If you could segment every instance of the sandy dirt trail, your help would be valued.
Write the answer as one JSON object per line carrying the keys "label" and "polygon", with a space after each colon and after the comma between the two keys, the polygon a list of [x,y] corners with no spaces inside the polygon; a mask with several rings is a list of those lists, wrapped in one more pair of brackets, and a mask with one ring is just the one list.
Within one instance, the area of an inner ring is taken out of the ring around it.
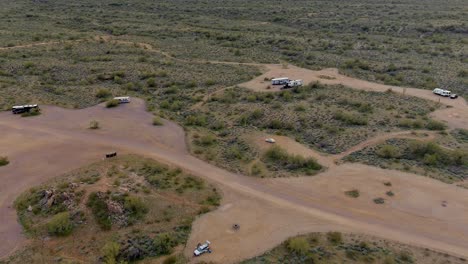
{"label": "sandy dirt trail", "polygon": [[[145,112],[144,101],[134,99],[132,103],[113,109],[107,109],[101,105],[83,110],[67,110],[56,107],[43,107],[43,115],[31,118],[23,118],[6,113],[0,113],[0,128],[4,136],[0,138],[0,152],[9,156],[12,163],[0,169],[0,211],[1,219],[0,238],[9,242],[0,245],[0,254],[5,256],[25,241],[11,205],[15,197],[23,191],[46,180],[100,158],[107,151],[116,150],[120,153],[137,153],[179,166],[194,174],[205,178],[219,186],[224,196],[221,208],[196,220],[186,251],[187,256],[198,241],[211,240],[216,253],[203,256],[200,260],[211,260],[221,263],[230,263],[260,254],[278,244],[289,236],[306,232],[336,230],[359,232],[440,250],[468,257],[468,227],[465,220],[468,216],[468,191],[430,179],[400,172],[388,171],[357,164],[347,164],[335,167],[318,176],[290,179],[263,180],[230,173],[191,156],[186,149],[183,129],[167,120],[162,128],[151,126],[152,114]],[[387,188],[381,183],[387,180],[393,181],[396,198],[382,206],[374,205],[371,198],[383,196]],[[362,191],[362,195],[358,200],[343,196],[343,191],[358,186]],[[86,128],[92,119],[98,120],[103,127],[99,130],[90,130]],[[241,224],[239,232],[232,232],[231,225],[235,223]],[[440,201],[447,201],[450,206],[442,207]]]}

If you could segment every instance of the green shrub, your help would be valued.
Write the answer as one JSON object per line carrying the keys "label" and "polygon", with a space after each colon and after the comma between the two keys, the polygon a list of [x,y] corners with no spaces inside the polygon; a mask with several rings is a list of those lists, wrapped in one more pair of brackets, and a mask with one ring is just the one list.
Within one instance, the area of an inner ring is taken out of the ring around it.
{"label": "green shrub", "polygon": [[120,250],[120,246],[118,243],[111,241],[109,242],[107,242],[102,249],[103,259],[104,263],[107,264],[116,264],[117,262],[117,258]]}
{"label": "green shrub", "polygon": [[161,119],[162,118],[160,118],[156,116],[152,118],[154,119],[153,120],[152,124],[155,126],[159,126],[163,125],[163,123]]}
{"label": "green shrub", "polygon": [[302,237],[296,237],[294,238],[290,238],[287,242],[287,246],[288,250],[292,252],[300,255],[304,255],[307,254],[310,248],[310,245],[306,238]]}
{"label": "green shrub", "polygon": [[342,234],[339,232],[328,232],[327,234],[327,238],[331,243],[335,245],[343,243],[342,242]]}
{"label": "green shrub", "polygon": [[273,166],[280,167],[285,170],[296,171],[303,170],[307,172],[305,173],[311,174],[315,171],[322,169],[322,167],[315,159],[311,158],[305,158],[301,156],[297,155],[290,155],[283,149],[278,146],[273,146],[265,152],[264,156],[264,160],[268,162]]}
{"label": "green shrub", "polygon": [[443,123],[438,121],[432,120],[428,120],[430,121],[426,124],[426,128],[430,130],[442,130],[446,129],[446,125]]}
{"label": "green shrub", "polygon": [[9,162],[8,157],[4,156],[0,156],[0,166],[5,166],[9,164]]}
{"label": "green shrub", "polygon": [[117,107],[119,104],[119,100],[115,99],[112,99],[106,102],[106,107],[108,108]]}
{"label": "green shrub", "polygon": [[125,210],[129,215],[131,217],[134,219],[142,219],[148,211],[148,207],[147,206],[142,199],[136,196],[127,196],[125,199],[124,206]]}
{"label": "green shrub", "polygon": [[106,98],[110,96],[111,96],[111,92],[108,89],[102,88],[97,91],[95,96],[98,98]]}
{"label": "green shrub", "polygon": [[376,151],[377,155],[383,158],[389,159],[390,158],[397,158],[401,155],[399,150],[398,147],[391,145],[385,144],[387,145],[383,145]]}
{"label": "green shrub", "polygon": [[72,232],[73,228],[73,224],[70,219],[70,216],[68,212],[62,212],[53,216],[51,220],[47,223],[47,229],[49,233],[49,234],[57,236],[64,236],[68,235]]}
{"label": "green shrub", "polygon": [[404,263],[413,263],[414,261],[412,256],[410,252],[406,251],[403,251],[399,253],[397,259]]}
{"label": "green shrub", "polygon": [[177,241],[175,237],[175,234],[171,233],[161,233],[156,236],[153,241],[154,247],[154,249],[157,255],[166,255],[171,253],[173,248],[177,245]]}
{"label": "green shrub", "polygon": [[98,194],[99,193],[94,192],[89,195],[87,203],[87,206],[91,208],[93,214],[96,221],[101,228],[101,229],[106,230],[110,230],[112,225],[110,214],[108,210],[107,205],[104,199],[101,199]]}
{"label": "green shrub", "polygon": [[199,141],[200,145],[205,146],[210,146],[215,144],[216,142],[216,137],[214,135],[210,134],[206,134],[206,135],[201,136]]}
{"label": "green shrub", "polygon": [[360,194],[359,190],[355,189],[348,191],[345,192],[346,195],[351,197],[356,198],[360,196]]}
{"label": "green shrub", "polygon": [[344,112],[340,110],[340,111],[335,112],[334,117],[337,120],[344,122],[349,125],[367,125],[368,122],[367,119],[360,114],[345,112]]}
{"label": "green shrub", "polygon": [[373,199],[374,203],[379,204],[383,204],[385,201],[385,199],[380,197],[378,198]]}

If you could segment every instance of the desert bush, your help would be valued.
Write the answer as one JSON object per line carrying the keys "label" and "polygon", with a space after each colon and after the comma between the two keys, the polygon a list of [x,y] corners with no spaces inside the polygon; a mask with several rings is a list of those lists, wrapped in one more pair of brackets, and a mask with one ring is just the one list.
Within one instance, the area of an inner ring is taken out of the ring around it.
{"label": "desert bush", "polygon": [[159,126],[163,125],[163,123],[160,117],[154,116],[156,117],[153,117],[152,125],[153,124],[155,126]]}
{"label": "desert bush", "polygon": [[410,252],[406,251],[403,251],[398,254],[397,259],[404,263],[413,263],[414,261],[412,256]]}
{"label": "desert bush", "polygon": [[297,155],[289,155],[285,150],[278,146],[273,146],[264,153],[264,159],[269,163],[274,166],[278,166],[284,169],[293,171],[304,170],[309,173],[313,173],[313,171],[321,170],[322,166],[318,163],[317,163],[315,159],[311,158],[305,158],[301,156]]}
{"label": "desert bush", "polygon": [[5,166],[9,164],[9,162],[8,157],[4,156],[0,156],[0,166]]}
{"label": "desert bush", "polygon": [[95,96],[98,98],[106,98],[110,96],[111,96],[111,92],[108,89],[102,88],[97,91]]}
{"label": "desert bush", "polygon": [[105,200],[100,198],[98,194],[99,193],[94,192],[89,195],[87,203],[87,206],[91,208],[93,214],[95,219],[98,224],[103,230],[110,230],[112,225],[109,212]]}
{"label": "desert bush", "polygon": [[288,239],[287,244],[287,246],[288,250],[292,252],[300,255],[304,255],[307,254],[310,248],[310,245],[306,238],[302,237],[294,237],[296,238],[292,238]]}
{"label": "desert bush", "polygon": [[351,197],[356,198],[360,196],[360,194],[359,190],[355,189],[348,191],[345,192],[346,195]]}
{"label": "desert bush", "polygon": [[211,146],[217,143],[215,142],[217,141],[215,136],[211,134],[207,134],[202,136],[201,136],[199,141],[199,145],[204,146]]}
{"label": "desert bush", "polygon": [[349,125],[366,125],[368,121],[367,120],[366,118],[361,115],[356,113],[344,112],[340,110],[340,111],[335,112],[334,117],[337,121],[338,120],[342,121]]}
{"label": "desert bush", "polygon": [[378,156],[388,159],[389,158],[397,158],[401,155],[399,150],[398,147],[391,145],[386,144],[381,146],[380,147],[376,152]]}
{"label": "desert bush", "polygon": [[108,108],[117,107],[119,105],[119,101],[116,99],[112,99],[106,102],[106,107]]}
{"label": "desert bush", "polygon": [[434,120],[429,120],[427,124],[426,123],[426,128],[430,130],[442,130],[446,129],[446,125],[444,123]]}
{"label": "desert bush", "polygon": [[90,120],[89,129],[99,129],[100,127],[99,122],[95,120],[92,120],[91,122]]}
{"label": "desert bush", "polygon": [[142,219],[148,211],[148,208],[144,201],[140,197],[134,196],[127,196],[125,199],[124,203],[124,207],[126,211],[130,217],[136,220]]}
{"label": "desert bush", "polygon": [[72,232],[73,228],[73,224],[70,219],[70,214],[67,212],[62,212],[53,216],[51,220],[47,223],[47,229],[49,233],[49,234],[57,236],[64,236],[68,235]]}
{"label": "desert bush", "polygon": [[383,204],[385,201],[385,199],[380,197],[378,198],[373,199],[373,202],[377,204]]}
{"label": "desert bush", "polygon": [[161,233],[156,236],[153,241],[155,253],[158,255],[166,255],[171,253],[173,249],[177,244],[177,239],[175,238],[175,234],[171,233]]}
{"label": "desert bush", "polygon": [[120,246],[117,242],[111,241],[109,242],[107,242],[102,249],[103,260],[105,264],[116,264],[117,262],[117,258],[120,250]]}
{"label": "desert bush", "polygon": [[342,238],[342,234],[339,232],[329,232],[328,231],[327,236],[328,241],[335,245],[340,244],[341,244],[343,239]]}

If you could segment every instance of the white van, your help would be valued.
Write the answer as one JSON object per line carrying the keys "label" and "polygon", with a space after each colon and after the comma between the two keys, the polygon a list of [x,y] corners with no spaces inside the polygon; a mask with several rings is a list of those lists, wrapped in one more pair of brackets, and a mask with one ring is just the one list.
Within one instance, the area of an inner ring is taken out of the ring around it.
{"label": "white van", "polygon": [[114,100],[118,100],[120,104],[121,103],[130,103],[130,97],[115,97]]}

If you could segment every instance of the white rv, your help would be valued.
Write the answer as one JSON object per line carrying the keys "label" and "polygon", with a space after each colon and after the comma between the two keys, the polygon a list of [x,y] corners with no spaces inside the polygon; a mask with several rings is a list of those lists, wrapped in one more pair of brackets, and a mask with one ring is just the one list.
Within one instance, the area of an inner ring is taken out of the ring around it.
{"label": "white rv", "polygon": [[281,89],[286,89],[296,87],[302,86],[303,85],[303,81],[300,79],[298,80],[291,80],[284,85]]}
{"label": "white rv", "polygon": [[130,103],[130,97],[126,96],[128,97],[115,97],[114,100],[118,100],[120,104],[121,103]]}
{"label": "white rv", "polygon": [[28,112],[33,109],[39,109],[39,106],[36,104],[32,105],[23,105],[13,106],[12,109],[12,113],[14,114],[18,114]]}
{"label": "white rv", "polygon": [[271,80],[273,86],[274,85],[283,85],[288,83],[289,82],[289,78],[287,77],[283,77],[279,78],[275,78]]}
{"label": "white rv", "polygon": [[433,92],[434,94],[446,97],[449,97],[451,95],[451,91],[438,88],[434,89]]}

